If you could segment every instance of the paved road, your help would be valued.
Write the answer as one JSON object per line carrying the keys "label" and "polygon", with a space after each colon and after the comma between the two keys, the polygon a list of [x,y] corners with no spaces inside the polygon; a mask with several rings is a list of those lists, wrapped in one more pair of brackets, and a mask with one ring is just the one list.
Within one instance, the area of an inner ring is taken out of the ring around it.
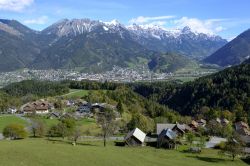
{"label": "paved road", "polygon": [[225,138],[215,137],[211,137],[210,139],[206,144],[206,148],[211,148],[216,147],[214,146],[222,142],[226,142],[226,139]]}

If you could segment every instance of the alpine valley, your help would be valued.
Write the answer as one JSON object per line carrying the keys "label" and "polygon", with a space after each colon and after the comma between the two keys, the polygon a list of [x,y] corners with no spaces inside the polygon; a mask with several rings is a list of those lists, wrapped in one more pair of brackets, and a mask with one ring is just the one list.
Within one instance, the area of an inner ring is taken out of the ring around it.
{"label": "alpine valley", "polygon": [[134,25],[126,26],[121,24],[116,20],[109,22],[96,21],[87,19],[74,19],[70,20],[66,19],[57,22],[41,31],[36,31],[29,28],[14,20],[6,20],[0,19],[0,71],[11,71],[25,68],[34,69],[72,69],[79,68],[83,71],[90,72],[100,72],[110,70],[113,66],[126,67],[133,67],[139,65],[145,65],[151,70],[161,72],[172,72],[194,63],[198,60],[204,59],[216,51],[227,43],[227,41],[217,36],[194,32],[188,27],[184,27],[183,29],[169,30],[156,26],[150,26]]}

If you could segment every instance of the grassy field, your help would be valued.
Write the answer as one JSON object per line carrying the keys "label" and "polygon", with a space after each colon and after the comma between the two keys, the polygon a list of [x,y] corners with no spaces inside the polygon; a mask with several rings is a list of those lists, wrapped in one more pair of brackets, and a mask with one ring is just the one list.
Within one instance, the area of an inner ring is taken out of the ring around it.
{"label": "grassy field", "polygon": [[[98,90],[86,90],[74,89],[70,89],[70,92],[66,94],[62,95],[63,97],[70,98],[79,98],[87,96],[90,92],[94,92]],[[105,92],[106,94],[107,90],[106,90],[99,90]]]}
{"label": "grassy field", "polygon": [[93,119],[83,119],[79,121],[77,121],[77,125],[80,126],[81,126],[81,130],[84,132],[88,131],[90,132],[89,135],[93,135],[96,136],[100,135],[101,131],[100,127],[97,126],[99,125],[97,125],[95,120]]}
{"label": "grassy field", "polygon": [[88,95],[89,91],[90,90],[85,90],[71,89],[69,93],[62,96],[70,98],[75,97],[79,97],[80,98]]}
{"label": "grassy field", "polygon": [[143,166],[215,166],[243,166],[247,164],[238,159],[234,162],[227,158],[224,158],[217,155],[217,151],[213,150],[206,150],[200,154],[196,154],[186,153],[181,151],[158,149],[147,147],[132,148],[126,147],[115,147],[110,142],[106,148],[102,147],[102,142],[86,142],[76,146],[62,142],[53,141],[49,141],[42,139],[24,139],[26,140],[8,141],[0,141],[0,155],[1,160],[0,165],[3,166],[66,166],[70,165],[79,166],[87,165],[90,166],[126,166],[130,165]]}
{"label": "grassy field", "polygon": [[3,128],[8,125],[11,124],[15,123],[25,125],[23,126],[27,125],[27,122],[24,120],[18,117],[11,115],[0,115],[0,132],[2,132]]}

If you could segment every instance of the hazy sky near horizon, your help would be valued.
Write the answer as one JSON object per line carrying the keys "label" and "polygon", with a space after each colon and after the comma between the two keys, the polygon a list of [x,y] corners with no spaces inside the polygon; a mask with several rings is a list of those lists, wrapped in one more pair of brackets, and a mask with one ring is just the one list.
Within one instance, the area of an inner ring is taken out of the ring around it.
{"label": "hazy sky near horizon", "polygon": [[249,10],[250,4],[250,0],[170,0],[92,0],[0,0],[0,18],[5,19],[15,19],[33,29],[40,30],[45,28],[58,20],[66,18],[70,19],[77,18],[89,18],[95,20],[109,21],[116,19],[123,24],[128,25],[134,23],[144,25],[148,24],[161,26],[167,29],[181,28],[185,26],[188,26],[195,31],[219,35],[226,39],[230,39],[236,36],[242,32],[250,28],[250,14]]}

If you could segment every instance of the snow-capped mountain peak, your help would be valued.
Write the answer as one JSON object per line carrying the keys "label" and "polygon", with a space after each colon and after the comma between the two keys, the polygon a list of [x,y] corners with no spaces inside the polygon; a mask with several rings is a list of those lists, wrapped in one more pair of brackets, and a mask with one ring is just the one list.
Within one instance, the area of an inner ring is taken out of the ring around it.
{"label": "snow-capped mountain peak", "polygon": [[105,24],[110,26],[111,25],[116,26],[120,26],[122,24],[117,20],[115,19],[109,22],[102,22]]}

